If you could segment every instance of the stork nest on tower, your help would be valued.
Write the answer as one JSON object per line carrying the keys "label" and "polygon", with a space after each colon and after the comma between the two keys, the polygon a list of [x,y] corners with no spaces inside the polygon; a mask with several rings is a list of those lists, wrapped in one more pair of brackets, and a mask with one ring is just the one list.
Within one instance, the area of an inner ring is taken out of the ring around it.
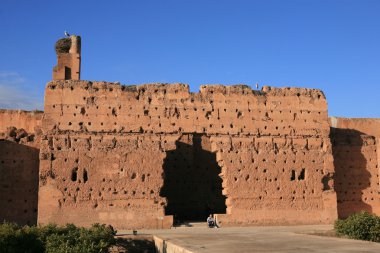
{"label": "stork nest on tower", "polygon": [[71,47],[71,38],[62,38],[57,41],[55,45],[55,50],[57,54],[62,53],[69,53],[69,51]]}

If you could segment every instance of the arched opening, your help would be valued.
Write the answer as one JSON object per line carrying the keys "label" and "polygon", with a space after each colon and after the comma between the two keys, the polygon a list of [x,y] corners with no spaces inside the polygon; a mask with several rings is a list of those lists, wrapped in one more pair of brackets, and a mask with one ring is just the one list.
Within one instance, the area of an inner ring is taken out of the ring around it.
{"label": "arched opening", "polygon": [[168,151],[164,163],[164,185],[161,191],[160,195],[167,198],[167,205],[165,208],[165,215],[174,215],[176,221],[205,221],[209,214],[221,214],[226,213],[226,206],[225,202],[226,198],[222,193],[222,180],[220,176],[221,170],[216,160],[216,154],[211,152],[211,145],[209,137],[203,134],[185,134],[176,143],[176,149]]}

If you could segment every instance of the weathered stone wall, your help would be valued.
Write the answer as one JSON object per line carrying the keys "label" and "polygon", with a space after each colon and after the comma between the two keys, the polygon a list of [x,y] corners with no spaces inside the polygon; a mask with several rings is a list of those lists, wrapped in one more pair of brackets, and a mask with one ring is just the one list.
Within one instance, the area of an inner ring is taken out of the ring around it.
{"label": "weathered stone wall", "polygon": [[189,93],[187,85],[160,85],[122,86],[114,83],[78,81],[54,81],[47,85],[40,172],[38,176],[41,125],[43,113],[12,110],[0,110],[0,203],[0,219],[26,224],[37,224],[37,191],[40,178],[39,222],[73,223],[85,226],[95,222],[110,223],[120,228],[170,227],[174,215],[177,220],[202,219],[210,213],[217,213],[221,225],[277,224],[328,223],[335,219],[337,210],[340,218],[364,210],[380,215],[379,177],[380,119],[366,119],[330,118],[332,148],[330,144],[326,102],[322,93],[317,90],[288,88],[277,89],[266,87],[261,91],[254,91],[244,86],[202,86],[200,93]]}
{"label": "weathered stone wall", "polygon": [[340,218],[344,218],[353,213],[358,212],[363,210],[380,215],[380,189],[379,182],[380,142],[380,119],[361,119],[339,118],[332,117],[330,120],[332,128],[331,134],[331,138],[333,146],[334,164],[336,173],[335,176],[335,187],[337,194],[338,213]]}
{"label": "weathered stone wall", "polygon": [[0,133],[4,133],[6,132],[8,127],[12,126],[17,128],[19,129],[23,129],[29,133],[34,133],[40,128],[42,120],[43,114],[43,112],[37,111],[31,111],[33,112],[18,110],[8,110],[0,109]]}
{"label": "weathered stone wall", "polygon": [[[218,218],[223,225],[329,223],[337,217],[336,198],[332,178],[334,173],[326,99],[320,90],[289,88],[277,89],[266,87],[261,91],[253,91],[245,86],[202,86],[199,93],[190,93],[187,85],[180,84],[166,85],[158,84],[135,86],[123,86],[114,83],[79,81],[53,81],[48,84],[45,95],[45,116],[43,122],[44,137],[41,146],[39,206],[39,222],[74,223],[88,225],[95,222],[110,223],[118,228],[167,227],[171,225],[172,214],[180,219],[193,218],[203,218],[207,212],[219,213]],[[215,194],[213,199],[201,196]]]}
{"label": "weathered stone wall", "polygon": [[22,225],[27,224],[37,224],[38,180],[39,160],[39,138],[35,135],[38,130],[40,122],[41,124],[42,113],[38,112],[32,112],[8,110],[0,110],[0,205],[0,221],[6,220],[16,222]]}

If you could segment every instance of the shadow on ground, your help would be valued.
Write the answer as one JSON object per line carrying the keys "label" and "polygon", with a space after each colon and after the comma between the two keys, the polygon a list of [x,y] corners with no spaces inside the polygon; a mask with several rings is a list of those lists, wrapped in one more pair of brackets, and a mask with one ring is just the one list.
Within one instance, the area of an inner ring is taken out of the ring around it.
{"label": "shadow on ground", "polygon": [[152,238],[147,236],[125,236],[121,237],[117,237],[116,240],[116,246],[111,249],[110,252],[113,253],[154,253],[155,251],[155,246]]}

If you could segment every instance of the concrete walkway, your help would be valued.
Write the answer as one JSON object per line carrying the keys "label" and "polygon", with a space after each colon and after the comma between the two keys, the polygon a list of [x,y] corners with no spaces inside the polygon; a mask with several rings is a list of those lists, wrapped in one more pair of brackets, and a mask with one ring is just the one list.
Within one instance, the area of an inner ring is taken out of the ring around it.
{"label": "concrete walkway", "polygon": [[167,230],[146,230],[138,231],[139,234],[149,234],[153,235],[158,252],[173,253],[181,253],[200,252],[204,253],[237,252],[241,253],[246,252],[350,252],[380,252],[380,243],[377,243],[323,236],[311,235],[309,233],[321,233],[332,230],[332,226],[320,225],[314,226],[290,226],[268,227],[250,227],[228,228],[211,229],[203,227],[199,227],[179,228]]}

